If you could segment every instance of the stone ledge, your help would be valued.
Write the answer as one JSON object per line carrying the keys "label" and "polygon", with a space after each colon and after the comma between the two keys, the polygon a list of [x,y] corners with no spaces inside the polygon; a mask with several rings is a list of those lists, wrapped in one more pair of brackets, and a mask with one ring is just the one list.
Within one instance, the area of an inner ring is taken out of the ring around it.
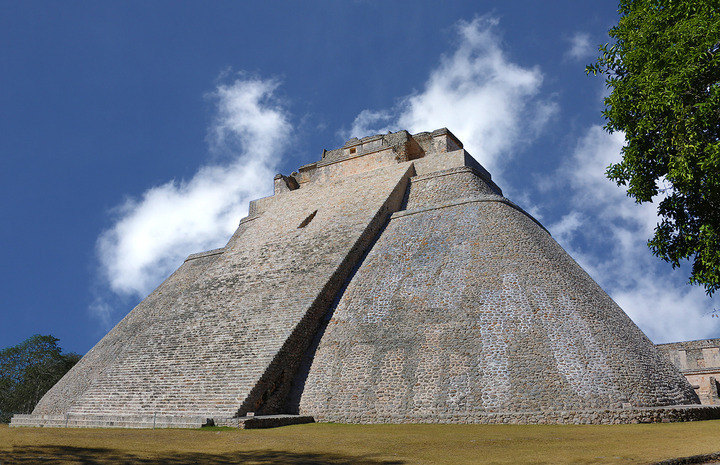
{"label": "stone ledge", "polygon": [[713,339],[701,339],[689,341],[674,342],[668,343],[656,344],[657,348],[670,349],[680,349],[687,350],[707,348],[712,348],[720,346],[720,338]]}
{"label": "stone ledge", "polygon": [[248,429],[271,428],[296,424],[314,423],[314,417],[305,415],[263,415],[261,416],[248,416],[232,418],[227,418],[215,420],[215,426],[224,426],[237,427],[243,429]]}
{"label": "stone ledge", "polygon": [[410,179],[414,182],[441,177],[467,172],[474,174],[482,179],[483,181],[494,184],[489,173],[485,170],[481,171],[475,167],[469,166],[459,166],[461,167],[456,167],[420,175],[415,176]]}
{"label": "stone ledge", "polygon": [[503,203],[509,206],[530,218],[534,222],[550,235],[550,232],[537,220],[523,209],[506,198],[500,195],[486,194],[488,195],[480,195],[459,199],[430,206],[411,210],[404,210],[396,212],[391,215],[391,220],[420,213],[455,206],[471,203],[477,203],[490,202]]}
{"label": "stone ledge", "polygon": [[10,423],[10,427],[37,427],[114,428],[199,428],[207,423],[207,418],[198,416],[162,415],[99,415],[69,414],[49,415],[19,414],[13,416]]}
{"label": "stone ledge", "polygon": [[47,415],[17,414],[12,417],[10,427],[52,427],[75,428],[143,428],[147,429],[160,428],[198,428],[208,425],[237,427],[243,429],[271,428],[296,424],[313,423],[315,419],[311,416],[289,415],[266,415],[260,416],[212,419],[200,416],[150,415],[83,415],[73,414]]}
{"label": "stone ledge", "polygon": [[394,423],[503,424],[615,424],[677,422],[684,421],[698,421],[720,419],[720,406],[682,405],[672,406],[619,409],[615,410],[607,409],[572,411],[505,412],[491,413],[472,413],[452,415],[442,414],[415,415],[401,416],[369,414],[365,416],[360,415],[334,416],[317,416],[317,421],[321,422],[358,423],[368,424],[373,423]]}
{"label": "stone ledge", "polygon": [[261,214],[259,213],[254,213],[254,214],[246,216],[240,220],[239,225],[241,225],[257,219],[260,218]]}
{"label": "stone ledge", "polygon": [[199,258],[204,257],[221,254],[225,252],[225,248],[223,247],[224,248],[219,248],[207,251],[191,254],[184,260],[187,261]]}
{"label": "stone ledge", "polygon": [[709,368],[686,369],[678,369],[684,375],[692,375],[711,374],[720,372],[720,367],[713,367]]}
{"label": "stone ledge", "polygon": [[[617,409],[569,411],[480,413],[461,415],[450,415],[436,414],[403,416],[399,415],[344,415],[318,418],[320,422],[327,421],[346,423],[426,423],[509,424],[614,424],[698,421],[720,419],[720,406],[676,405],[675,406]],[[10,427],[68,427],[143,428],[199,428],[207,424],[235,427],[247,429],[268,428],[315,422],[315,417],[306,415],[268,415],[248,417],[217,418],[210,422],[208,418],[196,416],[148,415],[16,415],[12,417]]]}

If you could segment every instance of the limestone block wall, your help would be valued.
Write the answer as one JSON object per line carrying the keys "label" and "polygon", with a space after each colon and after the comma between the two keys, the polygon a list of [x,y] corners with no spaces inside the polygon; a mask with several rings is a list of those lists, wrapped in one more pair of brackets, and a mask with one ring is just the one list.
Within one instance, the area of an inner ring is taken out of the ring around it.
{"label": "limestone block wall", "polygon": [[348,158],[341,162],[325,163],[318,162],[317,166],[309,180],[315,183],[323,183],[336,180],[340,177],[347,176],[351,176],[356,174],[373,170],[383,165],[397,164],[396,153],[391,149],[380,150],[363,156],[356,156]]}
{"label": "limestone block wall", "polygon": [[501,189],[491,181],[491,174],[470,155],[463,149],[459,149],[451,152],[447,152],[440,154],[428,154],[420,159],[414,160],[414,164],[417,175],[424,175],[446,170],[452,168],[472,168],[492,190],[496,191],[501,194]]}
{"label": "limestone block wall", "polygon": [[442,128],[431,132],[424,132],[412,135],[413,140],[417,142],[421,149],[426,153],[442,153],[455,151],[463,148],[463,144],[446,128]]}
{"label": "limestone block wall", "polygon": [[719,382],[720,378],[720,370],[716,369],[707,371],[689,372],[683,373],[687,380],[695,390],[700,400],[701,404],[708,405],[720,405],[720,395],[719,397],[720,386]]}
{"label": "limestone block wall", "polygon": [[136,339],[145,328],[150,327],[165,319],[164,309],[173,306],[186,287],[197,280],[217,259],[220,251],[214,253],[204,254],[185,261],[177,270],[130,312],[100,341],[54,386],[49,390],[36,406],[33,413],[42,415],[66,413],[86,393],[89,388],[104,376],[107,370],[112,370],[113,365],[127,347],[136,344]]}
{"label": "limestone block wall", "polygon": [[406,208],[411,209],[438,205],[448,201],[464,198],[469,195],[480,194],[501,195],[500,191],[494,185],[483,180],[473,168],[463,166],[424,175],[415,176],[408,190]]}
{"label": "limestone block wall", "polygon": [[658,344],[657,347],[665,356],[669,358],[676,367],[681,370],[713,369],[716,368],[720,371],[720,339],[702,339],[704,340],[688,341],[662,344]]}
{"label": "limestone block wall", "polygon": [[[300,186],[310,182],[314,183],[333,181],[339,177],[352,175],[386,166],[413,160],[422,160],[424,171],[436,171],[440,168],[434,164],[451,164],[443,167],[458,166],[471,166],[480,171],[490,180],[490,174],[462,149],[462,144],[446,127],[438,130],[411,135],[406,131],[382,135],[369,136],[359,140],[355,138],[351,139],[341,148],[324,152],[321,160],[302,167],[291,176]],[[284,183],[276,182],[276,192],[285,191]],[[457,152],[454,157],[445,157],[447,152]]]}
{"label": "limestone block wall", "polygon": [[688,341],[663,344],[658,344],[657,348],[676,366],[694,388],[700,399],[702,404],[711,405],[720,405],[720,397],[718,393],[720,389],[720,339],[703,339],[705,340]]}
{"label": "limestone block wall", "polygon": [[[411,179],[407,210],[395,213],[346,288],[306,357],[302,389],[296,389],[293,401],[301,414],[309,414],[321,421],[358,422],[404,422],[421,421],[464,422],[509,421],[520,418],[563,416],[560,412],[574,412],[575,417],[589,419],[592,415],[577,412],[697,403],[697,397],[683,377],[659,353],[632,321],[531,217],[485,186],[469,182],[467,169],[436,173],[444,179],[440,190],[430,188],[431,180],[424,176]],[[463,198],[451,200],[453,191]]]}

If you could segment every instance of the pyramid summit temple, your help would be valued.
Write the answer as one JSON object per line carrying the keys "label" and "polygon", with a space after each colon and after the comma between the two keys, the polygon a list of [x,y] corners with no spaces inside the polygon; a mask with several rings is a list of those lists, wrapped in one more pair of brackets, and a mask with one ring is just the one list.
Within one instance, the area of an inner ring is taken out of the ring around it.
{"label": "pyramid summit temple", "polygon": [[12,426],[67,426],[190,427],[205,424],[251,426],[315,420],[358,423],[617,423],[695,420],[720,417],[720,406],[703,406],[687,380],[583,269],[559,245],[537,220],[504,196],[487,171],[463,149],[462,143],[447,129],[411,135],[406,131],[353,139],[288,176],[276,175],[274,195],[250,202],[249,211],[225,247],[194,254],[120,322],[43,397],[31,415],[15,415]]}

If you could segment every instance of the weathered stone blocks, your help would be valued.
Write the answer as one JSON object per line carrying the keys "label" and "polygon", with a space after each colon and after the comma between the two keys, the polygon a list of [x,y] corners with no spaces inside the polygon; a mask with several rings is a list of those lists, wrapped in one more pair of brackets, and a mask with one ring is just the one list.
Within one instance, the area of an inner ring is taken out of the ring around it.
{"label": "weathered stone blocks", "polygon": [[[503,421],[523,416],[561,419],[559,411],[632,408],[690,403],[697,400],[686,382],[624,313],[529,215],[494,194],[489,186],[468,182],[469,170],[451,169],[434,175],[443,181],[443,188],[428,188],[428,175],[412,178],[406,210],[395,214],[356,273],[329,317],[314,354],[299,402],[299,411],[329,421],[426,421],[430,418],[472,422]],[[581,418],[573,413],[571,422]]]}

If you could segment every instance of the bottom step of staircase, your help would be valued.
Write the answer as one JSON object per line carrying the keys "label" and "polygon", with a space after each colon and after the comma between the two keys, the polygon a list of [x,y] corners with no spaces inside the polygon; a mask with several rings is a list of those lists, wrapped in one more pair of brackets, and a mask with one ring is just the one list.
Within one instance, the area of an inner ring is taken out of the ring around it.
{"label": "bottom step of staircase", "polygon": [[17,414],[12,417],[10,427],[54,427],[77,428],[199,428],[205,426],[226,426],[249,429],[258,428],[269,428],[297,424],[314,422],[313,416],[287,415],[269,415],[229,418],[210,418],[198,416],[163,415],[97,415],[75,414],[43,415],[23,414]]}

